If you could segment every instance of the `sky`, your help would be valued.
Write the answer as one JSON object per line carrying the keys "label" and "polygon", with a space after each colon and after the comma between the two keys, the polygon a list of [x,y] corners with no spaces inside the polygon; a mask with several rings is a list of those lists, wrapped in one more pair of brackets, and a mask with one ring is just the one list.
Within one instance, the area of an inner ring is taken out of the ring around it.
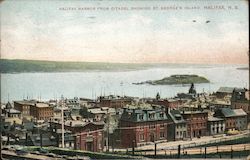
{"label": "sky", "polygon": [[[249,39],[248,2],[243,0],[220,0],[208,1],[190,0],[186,1],[182,0],[178,1],[147,1],[143,0],[131,1],[127,0],[113,1],[81,1],[77,0],[69,1],[64,0],[60,1],[55,0],[51,1],[47,0],[9,0],[1,2],[1,58],[6,59],[24,59],[60,61],[114,62],[125,63],[210,63],[248,64],[249,45]],[[224,9],[212,7],[224,6]]]}

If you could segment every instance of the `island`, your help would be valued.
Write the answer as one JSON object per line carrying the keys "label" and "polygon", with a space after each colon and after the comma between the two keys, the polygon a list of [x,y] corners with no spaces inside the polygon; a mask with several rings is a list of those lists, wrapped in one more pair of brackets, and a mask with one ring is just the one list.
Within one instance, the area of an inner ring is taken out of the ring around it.
{"label": "island", "polygon": [[196,75],[171,75],[170,77],[166,77],[162,79],[158,80],[150,80],[143,82],[133,83],[131,84],[139,85],[143,84],[158,85],[172,85],[181,84],[202,83],[209,83],[210,81],[204,77]]}
{"label": "island", "polygon": [[249,67],[238,67],[240,68],[236,68],[239,70],[249,70]]}

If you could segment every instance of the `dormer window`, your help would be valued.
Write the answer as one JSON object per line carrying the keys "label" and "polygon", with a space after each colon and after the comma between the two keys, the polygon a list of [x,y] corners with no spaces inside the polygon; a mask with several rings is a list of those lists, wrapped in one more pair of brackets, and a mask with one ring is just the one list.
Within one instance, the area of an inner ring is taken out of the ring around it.
{"label": "dormer window", "polygon": [[139,120],[143,120],[143,115],[141,115],[143,114],[139,115]]}
{"label": "dormer window", "polygon": [[128,112],[128,118],[130,118],[132,114],[131,112]]}
{"label": "dormer window", "polygon": [[164,113],[162,111],[160,114],[160,118],[164,118]]}
{"label": "dormer window", "polygon": [[150,113],[149,116],[150,119],[154,119],[155,115],[155,113]]}

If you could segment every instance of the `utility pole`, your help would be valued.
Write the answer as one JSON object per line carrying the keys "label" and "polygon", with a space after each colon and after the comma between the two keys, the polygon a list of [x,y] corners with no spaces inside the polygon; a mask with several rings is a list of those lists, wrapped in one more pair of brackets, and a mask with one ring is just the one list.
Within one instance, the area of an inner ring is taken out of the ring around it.
{"label": "utility pole", "polygon": [[156,157],[157,153],[157,143],[155,143],[155,151],[154,149],[155,152],[154,154]]}
{"label": "utility pole", "polygon": [[132,155],[134,155],[135,149],[135,140],[133,140],[132,143]]}
{"label": "utility pole", "polygon": [[181,150],[181,145],[178,145],[178,160],[180,158]]}
{"label": "utility pole", "polygon": [[107,140],[106,145],[108,153],[109,151],[109,130],[110,126],[109,113],[109,109],[106,111],[108,112],[107,115],[108,115],[107,120],[107,128],[108,126],[107,131]]}
{"label": "utility pole", "polygon": [[40,146],[42,149],[43,146],[42,140],[43,141],[42,133],[40,133]]}
{"label": "utility pole", "polygon": [[193,135],[192,131],[193,133],[192,126],[193,124],[192,123],[193,119],[192,121],[193,117],[193,108],[189,108],[191,109],[191,114],[190,118],[191,116],[190,121],[190,138],[192,141],[192,133]]}
{"label": "utility pole", "polygon": [[28,146],[28,132],[26,130],[25,137],[25,145]]}
{"label": "utility pole", "polygon": [[62,135],[62,148],[64,148],[64,99],[62,95],[61,99],[62,103],[61,104],[61,119],[62,119],[61,123]]}
{"label": "utility pole", "polygon": [[0,100],[0,159],[2,159],[2,128],[3,124],[2,119],[2,108],[1,104],[2,105]]}

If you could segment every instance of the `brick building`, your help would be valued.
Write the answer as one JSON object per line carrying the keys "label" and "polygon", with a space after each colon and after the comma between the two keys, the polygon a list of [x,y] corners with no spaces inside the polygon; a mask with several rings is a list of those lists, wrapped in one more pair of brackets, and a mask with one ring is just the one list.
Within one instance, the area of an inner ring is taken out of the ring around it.
{"label": "brick building", "polygon": [[100,107],[108,107],[117,109],[118,108],[122,108],[127,105],[132,103],[133,102],[133,98],[132,97],[128,97],[124,96],[124,97],[109,95],[111,96],[103,96],[99,97],[100,105]]}
{"label": "brick building", "polygon": [[104,132],[103,130],[104,124],[102,125],[97,125],[94,123],[87,123],[84,127],[83,125],[83,130],[77,135],[76,142],[76,149],[90,151],[95,152],[99,152],[103,151],[104,142],[103,141]]}
{"label": "brick building", "polygon": [[159,99],[147,100],[146,102],[150,104],[165,106],[166,108],[167,110],[167,108],[172,109],[177,109],[186,102],[186,100],[178,98],[174,99],[176,98],[171,98],[173,99]]}
{"label": "brick building", "polygon": [[21,112],[22,116],[30,116],[30,109],[33,105],[34,107],[34,104],[38,102],[31,100],[24,100],[22,101],[14,101],[14,108],[19,111]]}
{"label": "brick building", "polygon": [[169,121],[165,112],[165,107],[154,105],[144,104],[140,106],[127,106],[127,108],[125,108],[121,117],[119,126],[121,129],[121,147],[126,148],[134,146],[138,146],[143,145],[154,142],[163,141],[167,141],[167,124]]}
{"label": "brick building", "polygon": [[30,107],[30,115],[34,117],[35,118],[37,119],[35,120],[48,120],[46,121],[50,120],[51,117],[53,117],[53,107],[46,103],[36,103]]}
{"label": "brick building", "polygon": [[[75,135],[75,149],[82,150],[84,150],[96,152],[100,152],[103,150],[103,146],[104,142],[103,143],[104,131],[104,122],[92,122],[79,120],[75,121],[71,120],[68,120],[64,122],[64,129],[69,131],[73,134]],[[61,122],[51,122],[51,128],[54,130],[60,130],[62,126]]]}
{"label": "brick building", "polygon": [[207,134],[207,128],[208,112],[204,111],[182,111],[182,113],[181,113],[184,119],[187,123],[187,137],[193,138],[194,137],[206,136]]}

